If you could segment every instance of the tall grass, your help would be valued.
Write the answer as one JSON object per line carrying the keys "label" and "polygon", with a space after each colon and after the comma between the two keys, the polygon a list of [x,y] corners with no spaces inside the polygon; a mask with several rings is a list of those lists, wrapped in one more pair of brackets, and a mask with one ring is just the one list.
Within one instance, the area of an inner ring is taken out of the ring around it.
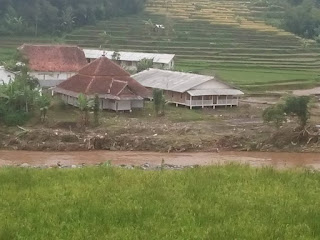
{"label": "tall grass", "polygon": [[1,48],[0,46],[0,66],[2,62],[4,62],[9,61],[13,59],[16,52],[16,49],[12,48]]}
{"label": "tall grass", "polygon": [[272,169],[255,169],[244,166],[229,165],[191,169],[180,171],[155,171],[127,170],[109,167],[76,169],[52,169],[46,170],[7,168],[0,169],[0,239],[197,239],[320,239],[320,174],[302,170],[280,172]]}

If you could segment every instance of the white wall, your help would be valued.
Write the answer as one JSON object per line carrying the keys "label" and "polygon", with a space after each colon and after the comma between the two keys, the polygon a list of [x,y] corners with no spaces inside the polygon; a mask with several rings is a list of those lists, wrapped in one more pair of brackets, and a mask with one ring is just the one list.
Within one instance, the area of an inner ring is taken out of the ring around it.
{"label": "white wall", "polygon": [[121,101],[116,101],[117,109],[118,111],[122,111],[131,110],[131,101],[119,100]]}
{"label": "white wall", "polygon": [[[118,101],[107,99],[101,99],[101,104],[103,105],[99,106],[103,109],[118,111],[129,111],[133,109],[131,108],[143,108],[144,106],[144,101],[142,100],[124,100]],[[78,99],[74,97],[68,96],[64,94],[58,94],[63,101],[68,104],[71,105],[78,107]]]}
{"label": "white wall", "polygon": [[144,101],[142,100],[135,100],[131,101],[131,107],[134,108],[143,108],[144,106]]}
{"label": "white wall", "polygon": [[116,110],[116,108],[115,101],[110,100],[106,99],[103,99],[103,104],[102,109]]}
{"label": "white wall", "polygon": [[29,74],[33,77],[34,77],[40,80],[66,80],[70,77],[76,74],[73,72],[30,72]]}
{"label": "white wall", "polygon": [[14,80],[15,76],[16,75],[12,73],[7,71],[2,67],[0,67],[0,84],[4,84],[3,83],[7,84],[11,81],[9,80]]}

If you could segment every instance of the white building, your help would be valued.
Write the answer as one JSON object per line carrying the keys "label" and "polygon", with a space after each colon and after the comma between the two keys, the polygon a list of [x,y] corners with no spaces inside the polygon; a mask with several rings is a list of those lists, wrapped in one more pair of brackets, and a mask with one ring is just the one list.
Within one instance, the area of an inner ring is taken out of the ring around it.
{"label": "white building", "polygon": [[133,70],[133,71],[137,70],[137,63],[143,59],[153,59],[153,68],[168,69],[174,69],[174,60],[175,54],[163,54],[153,53],[131,52],[124,52],[122,51],[118,52],[110,51],[106,51],[94,49],[84,49],[84,51],[86,58],[89,63],[105,54],[108,59],[112,59],[124,68],[128,70]]}
{"label": "white building", "polygon": [[18,49],[26,59],[28,62],[28,66],[30,70],[29,74],[34,77],[38,79],[41,87],[46,88],[53,87],[64,81],[70,77],[76,74],[78,70],[87,64],[87,62],[83,50],[78,47],[74,46],[62,45],[31,45],[25,44],[18,48]]}
{"label": "white building", "polygon": [[188,73],[187,73],[156,69],[149,69],[131,76],[139,83],[149,89],[160,89],[164,90],[164,94],[167,101],[176,104],[176,106],[181,105],[187,106],[191,109],[194,107],[212,107],[214,108],[218,106],[238,106],[239,102],[239,96],[243,95],[243,92],[225,83],[220,81],[214,77]]}
{"label": "white building", "polygon": [[7,70],[2,66],[0,66],[0,84],[8,84],[12,79],[13,81],[15,77],[15,73],[12,72]]}

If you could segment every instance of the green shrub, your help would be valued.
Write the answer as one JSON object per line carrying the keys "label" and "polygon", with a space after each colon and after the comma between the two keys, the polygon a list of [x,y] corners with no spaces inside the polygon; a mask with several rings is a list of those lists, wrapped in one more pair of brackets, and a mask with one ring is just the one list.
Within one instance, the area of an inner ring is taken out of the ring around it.
{"label": "green shrub", "polygon": [[5,125],[10,126],[22,125],[26,123],[30,117],[30,115],[26,113],[21,111],[16,111],[18,112],[7,112],[3,113],[2,120]]}

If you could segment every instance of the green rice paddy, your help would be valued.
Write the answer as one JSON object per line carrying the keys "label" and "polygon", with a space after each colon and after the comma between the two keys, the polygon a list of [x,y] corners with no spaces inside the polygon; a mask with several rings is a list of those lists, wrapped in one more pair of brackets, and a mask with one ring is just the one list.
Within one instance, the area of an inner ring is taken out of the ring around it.
{"label": "green rice paddy", "polygon": [[[47,38],[42,39],[26,38],[0,37],[0,48],[14,48],[25,42],[40,42],[44,43],[59,42],[90,48],[104,48],[128,51],[171,53],[176,54],[176,70],[203,74],[215,73],[221,78],[236,85],[245,90],[265,90],[303,88],[311,87],[319,85],[318,75],[320,60],[320,46],[314,42],[308,42],[284,31],[268,25],[262,21],[263,12],[267,9],[250,4],[246,1],[238,0],[218,0],[214,1],[206,0],[197,1],[196,8],[191,0],[178,0],[168,5],[163,1],[153,0],[148,2],[145,10],[142,14],[116,18],[106,21],[100,22],[93,26],[88,26],[78,29],[67,35],[62,39],[54,40]],[[155,24],[162,24],[167,28],[162,31],[154,31],[144,23],[150,19]],[[100,37],[103,32],[107,33],[107,37]]]}
{"label": "green rice paddy", "polygon": [[303,170],[278,171],[269,168],[257,169],[244,166],[229,165],[197,168],[180,171],[156,171],[128,170],[109,167],[96,167],[80,169],[43,169],[0,168],[0,239],[6,240],[23,239],[154,239],[266,239],[319,239],[320,233],[320,173]]}

